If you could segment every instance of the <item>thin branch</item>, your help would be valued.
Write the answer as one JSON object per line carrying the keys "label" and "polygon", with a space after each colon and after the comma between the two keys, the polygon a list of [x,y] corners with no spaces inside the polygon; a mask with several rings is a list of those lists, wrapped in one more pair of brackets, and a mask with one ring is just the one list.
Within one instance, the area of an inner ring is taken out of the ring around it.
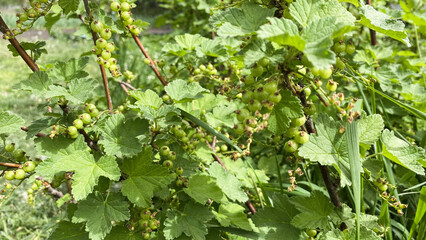
{"label": "thin branch", "polygon": [[96,141],[92,140],[88,135],[84,129],[82,129],[79,131],[84,137],[84,139],[87,145],[92,149],[96,151],[102,152],[98,146]]}
{"label": "thin branch", "polygon": [[[40,137],[44,137],[47,135],[45,134],[40,132],[38,133],[34,136]],[[24,126],[20,128],[22,129],[21,130],[25,131],[26,132],[30,131],[29,130],[28,127]]]}
{"label": "thin branch", "polygon": [[245,202],[246,205],[249,209],[252,214],[255,214],[257,212],[250,200],[249,200]]}
{"label": "thin branch", "polygon": [[[369,29],[370,31],[370,35],[371,45],[376,46],[377,44],[377,42],[376,31],[375,31],[371,29]],[[366,3],[369,5],[371,5],[371,0],[366,0]]]}
{"label": "thin branch", "polygon": [[129,95],[129,92],[127,88],[124,84],[120,83],[120,85],[125,93],[128,95]]}
{"label": "thin branch", "polygon": [[37,175],[36,179],[42,182],[43,186],[45,186],[45,187],[49,193],[49,194],[54,196],[54,197],[58,199],[64,196],[64,194],[60,191],[52,187],[49,182],[45,181],[42,177],[38,176]]}
{"label": "thin branch", "polygon": [[129,83],[122,81],[120,83],[121,85],[125,85],[126,87],[131,89],[132,90],[136,90],[136,88],[134,87]]}
{"label": "thin branch", "polygon": [[22,165],[20,164],[10,163],[0,162],[0,166],[15,168],[21,168]]}
{"label": "thin branch", "polygon": [[[150,61],[150,65],[158,79],[160,80],[163,85],[163,86],[167,86],[167,82],[165,80],[159,72],[154,62],[150,57],[146,50],[142,44],[140,40],[136,35],[132,34],[132,36],[134,40],[138,46],[141,50],[144,56]],[[128,27],[129,29],[129,26]]]}
{"label": "thin branch", "polygon": [[[15,37],[11,38],[10,37],[9,41],[13,47],[17,50],[18,53],[28,66],[33,72],[38,71],[40,70],[36,63],[34,61],[26,52],[22,47],[18,41]],[[6,34],[11,32],[7,25],[4,21],[0,14],[0,30],[5,36]]]}
{"label": "thin branch", "polygon": [[[100,68],[103,82],[104,88],[110,114],[113,114],[113,109],[111,97],[109,89],[108,82],[104,66],[101,64],[100,63]],[[83,0],[87,16],[88,16],[89,20],[88,24],[91,31],[93,41],[95,46],[96,46],[96,41],[98,38],[97,34],[91,29],[92,17],[88,3],[88,0]],[[99,54],[98,57],[100,56]]]}

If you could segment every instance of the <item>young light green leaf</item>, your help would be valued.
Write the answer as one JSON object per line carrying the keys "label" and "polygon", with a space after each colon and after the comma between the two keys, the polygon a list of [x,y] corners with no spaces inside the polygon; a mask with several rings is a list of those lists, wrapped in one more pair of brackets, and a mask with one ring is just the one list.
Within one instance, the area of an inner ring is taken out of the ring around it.
{"label": "young light green leaf", "polygon": [[273,17],[268,19],[270,23],[261,26],[259,30],[257,31],[259,38],[268,39],[271,41],[281,45],[285,45],[292,46],[301,51],[305,49],[305,42],[299,34],[299,31],[296,25],[292,21],[288,19],[282,18],[281,19]]}
{"label": "young light green leaf", "polygon": [[290,202],[300,211],[291,221],[291,223],[301,229],[305,228],[312,229],[320,228],[324,229],[328,227],[328,217],[333,211],[333,206],[328,197],[324,195],[321,191],[313,191],[309,197],[296,197],[292,198]]}
{"label": "young light green leaf", "polygon": [[206,119],[208,124],[215,128],[220,126],[224,126],[232,128],[234,125],[234,118],[233,114],[237,109],[235,105],[220,105],[216,107],[215,107],[212,112],[209,112],[205,114]]}
{"label": "young light green leaf", "polygon": [[75,212],[72,221],[76,223],[86,222],[86,231],[89,232],[89,237],[93,240],[101,240],[112,230],[112,221],[117,222],[128,220],[130,217],[129,204],[121,194],[117,192],[108,193],[108,198],[97,192],[96,193],[89,195],[88,198],[78,203],[78,208]]}
{"label": "young light green leaf", "polygon": [[378,114],[374,114],[363,118],[358,122],[358,130],[359,142],[363,144],[369,145],[374,144],[380,137],[382,129],[383,131],[384,126],[384,122],[382,117]]}
{"label": "young light green leaf", "polygon": [[15,114],[4,111],[0,111],[0,134],[6,134],[15,133],[20,131],[20,129],[25,122],[21,117]]}
{"label": "young light green leaf", "polygon": [[152,164],[152,148],[144,148],[140,154],[130,159],[126,159],[123,164],[122,169],[123,172],[128,175],[127,179],[123,181],[122,192],[131,202],[141,207],[146,207],[150,206],[152,197],[154,196],[154,191],[157,191],[165,187],[173,181],[173,177],[169,173],[168,169],[159,165]]}
{"label": "young light green leaf", "polygon": [[163,46],[162,51],[170,54],[173,55],[181,57],[187,54],[187,52],[181,47],[177,44],[167,43]]}
{"label": "young light green leaf", "polygon": [[257,227],[269,227],[272,229],[266,234],[266,239],[276,240],[283,239],[283,235],[284,236],[289,239],[299,239],[300,230],[295,227],[291,224],[292,219],[300,212],[296,209],[290,201],[287,195],[273,194],[271,197],[274,207],[270,207],[268,206],[264,208],[259,210],[252,218]]}
{"label": "young light green leaf", "polygon": [[38,97],[44,97],[44,95],[48,90],[49,92],[49,87],[53,82],[49,77],[47,73],[42,71],[37,71],[33,73],[32,73],[28,79],[20,83],[21,89],[31,91],[32,94]]}
{"label": "young light green leaf", "polygon": [[131,96],[137,100],[135,103],[135,105],[143,106],[147,106],[157,109],[163,104],[163,100],[158,96],[158,94],[153,91],[149,89],[144,92],[135,90],[129,92],[130,96]]}
{"label": "young light green leaf", "polygon": [[195,204],[190,202],[185,205],[184,211],[181,213],[175,210],[169,210],[167,213],[167,218],[164,223],[165,226],[164,231],[164,236],[167,240],[171,240],[180,237],[183,233],[192,239],[205,240],[205,236],[208,232],[207,227],[205,223],[215,216],[209,211],[209,209],[199,204]]}
{"label": "young light green leaf", "polygon": [[[225,166],[227,167],[228,171],[235,175],[240,181],[244,187],[248,188],[252,188],[253,186],[253,181],[257,181],[258,177],[260,183],[267,183],[269,179],[269,177],[264,173],[266,172],[262,170],[254,169],[250,168],[249,164],[241,159],[239,159],[235,161],[233,159],[227,158],[223,158],[222,160]],[[255,178],[256,175],[257,178]]]}
{"label": "young light green leaf", "polygon": [[185,34],[183,35],[179,35],[175,37],[175,39],[179,46],[183,48],[184,49],[191,51],[195,49],[198,46],[202,44],[204,44],[202,43],[208,39],[201,36],[198,34],[193,35],[191,34]]}
{"label": "young light green leaf", "polygon": [[242,202],[246,202],[248,199],[247,195],[245,193],[241,188],[242,187],[242,183],[230,172],[225,170],[219,163],[215,162],[214,163],[210,165],[208,172],[209,172],[210,176],[214,177],[216,180],[217,185],[221,188],[223,192],[230,200]]}
{"label": "young light green leaf", "polygon": [[183,102],[190,101],[194,99],[202,98],[203,97],[202,93],[205,93],[209,91],[202,87],[197,82],[193,82],[188,84],[185,80],[177,79],[170,83],[165,87],[165,90],[170,97],[177,102]]}
{"label": "young light green leaf", "polygon": [[245,208],[237,204],[233,203],[230,203],[226,204],[221,204],[217,213],[213,212],[215,214],[215,218],[219,221],[221,225],[227,227],[231,225],[231,224],[236,226],[242,229],[248,230],[252,230],[252,228],[248,220],[247,216],[244,212]]}
{"label": "young light green leaf", "polygon": [[148,124],[146,120],[136,119],[126,120],[123,114],[114,114],[107,119],[104,123],[103,128],[100,128],[101,134],[103,138],[98,143],[104,146],[105,152],[109,155],[114,155],[118,157],[133,156],[139,153],[142,149],[142,144],[146,139],[146,135],[148,131]]}
{"label": "young light green leaf", "polygon": [[298,118],[303,116],[303,108],[300,103],[300,100],[296,97],[288,90],[283,90],[285,91],[281,91],[282,99],[274,108],[268,120],[268,129],[276,135],[281,135],[286,131],[289,126],[291,119]]}
{"label": "young light green leaf", "polygon": [[310,22],[316,21],[324,17],[332,16],[336,17],[336,23],[341,23],[340,26],[352,26],[356,20],[354,16],[342,6],[343,5],[336,0],[325,1],[323,0],[298,0],[291,3],[290,8],[290,14],[298,23],[304,27]]}
{"label": "young light green leaf", "polygon": [[88,233],[84,231],[84,225],[80,224],[76,224],[66,221],[62,221],[58,223],[56,227],[50,235],[48,239],[49,240],[90,240],[89,235]]}
{"label": "young light green leaf", "polygon": [[84,103],[87,99],[91,97],[92,89],[94,89],[97,85],[94,80],[80,79],[75,79],[70,82],[68,86],[68,90],[62,86],[52,85],[49,86],[49,90],[44,95],[46,98],[59,97],[63,96],[68,100],[75,104],[80,104]]}
{"label": "young light green leaf", "polygon": [[200,46],[196,47],[197,56],[200,57],[208,56],[215,57],[225,57],[227,56],[227,52],[226,48],[222,45],[221,45],[219,41],[208,39],[206,39]]}
{"label": "young light green leaf", "polygon": [[71,59],[66,62],[57,62],[54,66],[49,72],[49,76],[53,79],[58,83],[69,82],[73,79],[78,78],[84,78],[88,76],[88,74],[84,71],[83,71],[86,66],[87,66],[89,59],[88,57],[84,57],[77,59],[73,58]]}
{"label": "young light green leaf", "polygon": [[375,10],[372,6],[364,4],[361,8],[362,12],[361,17],[361,24],[371,29],[384,34],[388,36],[404,43],[409,47],[411,45],[406,33],[404,30],[405,25],[402,21],[394,19],[390,16],[382,12]]}
{"label": "young light green leaf", "polygon": [[221,189],[217,184],[214,178],[210,176],[206,175],[199,174],[195,174],[191,176],[188,182],[188,188],[185,188],[184,191],[186,193],[197,202],[201,204],[205,204],[209,199],[217,202],[221,202],[226,200],[226,199]]}
{"label": "young light green leaf", "polygon": [[37,170],[37,174],[46,177],[53,177],[55,173],[63,171],[74,171],[72,185],[74,200],[79,200],[83,199],[93,191],[93,187],[97,185],[99,177],[102,176],[106,177],[112,180],[118,180],[120,176],[120,171],[114,157],[110,156],[103,156],[97,162],[86,146],[83,136],[80,135],[76,140],[68,139],[64,137],[59,137],[54,139],[46,138],[42,138],[36,139],[36,146],[38,151],[49,157],[49,158],[38,165]]}
{"label": "young light green leaf", "polygon": [[351,184],[350,179],[348,152],[345,133],[340,133],[339,131],[341,127],[340,123],[334,120],[330,117],[322,113],[315,121],[317,134],[311,134],[309,141],[299,148],[298,152],[301,157],[307,158],[314,162],[318,162],[323,165],[329,165],[334,166],[339,173],[341,178],[340,183],[342,187]]}
{"label": "young light green leaf", "polygon": [[394,133],[386,129],[383,132],[381,137],[383,145],[383,155],[389,159],[402,166],[416,173],[416,174],[425,175],[424,169],[421,163],[421,161],[426,163],[425,150],[419,147],[414,146],[394,136]]}
{"label": "young light green leaf", "polygon": [[230,37],[235,36],[242,36],[254,33],[263,24],[267,21],[266,18],[268,17],[272,17],[275,10],[261,7],[254,3],[249,2],[245,2],[240,8],[230,8],[225,11],[217,13],[210,18],[210,21],[213,25],[218,26],[218,31],[217,31],[220,36],[226,36]]}

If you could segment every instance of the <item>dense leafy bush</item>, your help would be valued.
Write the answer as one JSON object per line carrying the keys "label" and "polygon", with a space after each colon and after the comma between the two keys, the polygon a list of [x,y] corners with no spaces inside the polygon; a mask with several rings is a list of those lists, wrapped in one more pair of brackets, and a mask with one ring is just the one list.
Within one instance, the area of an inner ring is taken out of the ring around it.
{"label": "dense leafy bush", "polygon": [[[147,29],[148,23],[134,18],[131,10],[137,7],[134,1],[122,0],[101,4],[72,0],[33,0],[18,15],[17,27],[10,30],[1,18],[0,29],[13,55],[22,57],[34,72],[17,88],[47,101],[39,107],[45,111],[43,117],[28,124],[18,115],[0,111],[0,131],[3,141],[0,158],[1,174],[6,179],[2,193],[3,202],[25,181],[30,183],[27,193],[28,204],[36,206],[38,194],[51,195],[66,213],[54,227],[49,239],[390,239],[422,239],[426,238],[425,138],[425,62],[421,50],[426,29],[423,6],[420,1],[378,1],[375,7],[354,0],[236,1],[162,1],[160,6],[170,9],[156,22],[171,24],[180,31],[143,44],[138,36]],[[42,54],[47,54],[44,42],[19,43],[15,37],[29,30],[39,18],[44,18],[49,31],[60,18],[81,19],[80,33],[87,37],[87,49],[81,49],[81,57],[68,59],[51,64],[35,63]],[[27,139],[34,138],[36,154],[29,155],[7,137],[16,133],[26,131]],[[102,77],[87,74],[86,67],[96,61]]]}

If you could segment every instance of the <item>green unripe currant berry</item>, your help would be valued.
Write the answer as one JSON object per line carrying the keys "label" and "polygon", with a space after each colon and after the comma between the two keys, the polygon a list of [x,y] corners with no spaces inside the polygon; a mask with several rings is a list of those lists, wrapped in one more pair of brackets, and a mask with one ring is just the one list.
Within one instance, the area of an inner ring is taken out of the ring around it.
{"label": "green unripe currant berry", "polygon": [[346,47],[345,43],[341,42],[343,43],[338,42],[336,43],[335,43],[333,48],[335,53],[339,53],[337,54],[345,52]]}
{"label": "green unripe currant berry", "polygon": [[142,235],[143,239],[147,240],[150,239],[150,234],[151,236],[150,232],[143,232]]}
{"label": "green unripe currant berry", "polygon": [[[164,59],[160,59],[158,62],[158,66],[162,68],[163,67],[164,67],[166,63]],[[195,74],[199,74],[200,73],[195,73],[195,69],[194,72]]]}
{"label": "green unripe currant berry", "polygon": [[101,21],[96,20],[92,22],[91,25],[91,29],[95,32],[96,32],[100,33],[103,29],[103,23],[99,22]]}
{"label": "green unripe currant berry", "polygon": [[102,65],[105,60],[101,57],[98,57],[97,59],[97,63],[101,65]]}
{"label": "green unripe currant berry", "polygon": [[306,233],[309,237],[315,237],[317,235],[317,231],[313,229],[308,229],[307,228]]}
{"label": "green unripe currant berry", "polygon": [[97,109],[97,107],[93,104],[86,104],[85,109],[86,112],[90,114],[90,113],[93,109]]}
{"label": "green unripe currant berry", "polygon": [[13,154],[15,159],[19,159],[23,157],[24,157],[25,153],[22,149],[17,149],[15,150],[14,150]]}
{"label": "green unripe currant berry", "polygon": [[311,73],[315,76],[319,76],[320,74],[320,70],[317,68],[315,67],[311,69]]}
{"label": "green unripe currant berry", "polygon": [[303,108],[303,110],[306,115],[310,115],[311,116],[315,114],[316,112],[316,108],[314,104],[309,104]]}
{"label": "green unripe currant berry", "polygon": [[11,180],[15,179],[15,172],[13,171],[6,171],[4,177],[5,175],[5,179],[10,181]]}
{"label": "green unripe currant berry", "polygon": [[131,33],[136,36],[137,36],[141,33],[142,29],[140,27],[132,26],[130,29]]}
{"label": "green unripe currant berry", "polygon": [[27,13],[29,18],[33,18],[37,17],[37,11],[33,8],[29,8],[31,9],[28,9]]}
{"label": "green unripe currant berry", "polygon": [[199,69],[204,72],[204,71],[208,70],[207,69],[205,65],[201,65],[200,64]]}
{"label": "green unripe currant berry", "polygon": [[245,124],[251,127],[256,127],[257,125],[257,121],[255,117],[250,117],[245,120]]}
{"label": "green unripe currant berry", "polygon": [[144,63],[148,65],[151,64],[151,63],[149,59],[145,58],[144,61]]}
{"label": "green unripe currant berry", "polygon": [[266,92],[270,94],[274,94],[277,90],[277,86],[278,87],[276,82],[274,81],[269,81],[271,82],[267,82],[263,87],[263,88]]}
{"label": "green unripe currant berry", "polygon": [[15,145],[13,142],[12,144],[8,144],[5,146],[5,150],[8,152],[13,152],[15,149]]}
{"label": "green unripe currant berry", "polygon": [[4,183],[5,188],[9,190],[10,189],[12,188],[12,184],[8,183]]}
{"label": "green unripe currant berry", "polygon": [[257,100],[253,100],[253,99],[249,102],[248,109],[252,112],[254,112],[261,109],[262,108],[262,104]]}
{"label": "green unripe currant berry", "polygon": [[269,94],[268,92],[264,91],[263,87],[259,87],[254,93],[255,98],[261,102],[266,99],[268,98]]}
{"label": "green unripe currant berry", "polygon": [[332,69],[330,68],[326,69],[321,69],[319,73],[320,73],[320,77],[324,79],[328,79],[332,74]]}
{"label": "green unripe currant berry", "polygon": [[23,12],[25,13],[21,13],[19,16],[19,20],[23,22],[26,22],[24,21],[28,20],[28,16],[27,13]]}
{"label": "green unripe currant berry", "polygon": [[317,87],[321,87],[323,83],[321,80],[315,80],[315,86]]}
{"label": "green unripe currant berry", "polygon": [[234,130],[236,134],[240,135],[244,134],[245,130],[244,125],[242,124],[235,124],[234,126]]}
{"label": "green unripe currant berry", "polygon": [[291,120],[291,126],[294,127],[299,127],[305,124],[306,120],[306,118],[304,115],[303,117],[297,118]]}
{"label": "green unripe currant berry", "polygon": [[251,75],[254,77],[258,77],[262,75],[264,71],[264,68],[262,66],[258,65],[258,66],[251,69]]}
{"label": "green unripe currant berry", "polygon": [[98,38],[96,41],[96,47],[100,49],[102,49],[106,47],[107,46],[107,42],[106,40],[102,38]]}
{"label": "green unripe currant berry", "polygon": [[224,144],[220,146],[221,152],[225,152],[228,151],[228,146],[225,144]]}
{"label": "green unripe currant berry", "polygon": [[72,134],[68,135],[71,137],[69,138],[76,139],[78,136],[78,134],[70,135]]}
{"label": "green unripe currant berry", "polygon": [[36,190],[38,190],[39,186],[35,183],[33,183],[32,182],[31,189]]}
{"label": "green unripe currant berry", "polygon": [[128,11],[122,11],[120,15],[123,20],[127,20],[131,18],[131,13]]}
{"label": "green unripe currant berry", "polygon": [[176,152],[172,151],[171,150],[167,156],[168,160],[174,161],[176,158]]}
{"label": "green unripe currant berry", "polygon": [[149,227],[149,220],[147,219],[142,219],[138,221],[139,224],[141,228],[145,229],[145,228]]}
{"label": "green unripe currant berry", "polygon": [[170,150],[168,146],[164,146],[162,147],[161,147],[160,151],[160,155],[165,157],[169,155],[170,151]]}
{"label": "green unripe currant berry", "polygon": [[311,89],[309,88],[305,88],[304,90],[306,97],[309,97],[311,94]]}
{"label": "green unripe currant berry", "polygon": [[122,2],[124,3],[121,3],[121,11],[129,11],[131,7],[132,6],[128,3],[126,2]]}
{"label": "green unripe currant berry", "polygon": [[329,80],[327,84],[327,86],[326,86],[328,91],[333,92],[337,90],[337,86],[338,84],[332,80]]}
{"label": "green unripe currant berry", "polygon": [[296,152],[298,148],[298,144],[294,140],[290,140],[286,142],[284,146],[284,150],[287,152],[292,153]]}
{"label": "green unripe currant berry", "polygon": [[25,177],[25,171],[22,169],[17,169],[15,172],[15,179],[20,180],[24,179]]}
{"label": "green unripe currant berry", "polygon": [[151,212],[148,210],[144,210],[146,211],[142,211],[140,214],[141,219],[145,220],[149,220],[151,217]]}
{"label": "green unripe currant berry", "polygon": [[108,51],[113,52],[116,48],[115,49],[115,44],[112,42],[110,42],[110,44],[109,42],[105,48],[105,50],[110,50]]}
{"label": "green unripe currant berry", "polygon": [[173,168],[173,162],[169,160],[167,160],[163,162],[163,166],[169,168],[169,169]]}
{"label": "green unripe currant berry", "polygon": [[87,125],[85,124],[90,124],[91,122],[91,118],[90,114],[86,113],[84,113],[80,115],[79,118],[83,123],[83,124]]}
{"label": "green unripe currant berry", "polygon": [[270,61],[267,57],[265,57],[261,58],[258,62],[258,66],[259,65],[263,67],[267,67],[269,65]]}
{"label": "green unripe currant berry", "polygon": [[346,53],[350,55],[354,53],[356,50],[355,46],[351,43],[350,43],[346,45],[346,50],[345,48]]}
{"label": "green unripe currant berry", "polygon": [[339,58],[337,58],[336,61],[336,65],[337,69],[343,70],[345,67],[345,63]]}
{"label": "green unripe currant berry", "polygon": [[27,191],[28,194],[30,195],[34,193],[34,190],[30,188],[28,188]]}
{"label": "green unripe currant berry", "polygon": [[170,96],[166,94],[165,93],[162,97],[163,102],[169,102],[171,98],[170,97]]}
{"label": "green unripe currant berry", "polygon": [[150,221],[149,219],[149,228],[150,228],[154,230],[158,228],[160,222],[159,221],[155,219],[151,219]]}
{"label": "green unripe currant berry", "polygon": [[387,184],[383,184],[378,187],[380,191],[385,192],[383,191],[387,191],[388,187]]}
{"label": "green unripe currant berry", "polygon": [[73,122],[73,126],[77,128],[78,129],[82,129],[84,124],[82,120],[80,119],[75,119]]}
{"label": "green unripe currant berry", "polygon": [[109,50],[105,50],[103,51],[102,52],[102,57],[105,61],[106,60],[110,59],[111,55],[111,52]]}
{"label": "green unripe currant berry", "polygon": [[268,100],[271,102],[276,104],[280,102],[282,98],[281,93],[280,95],[279,91],[277,91],[273,94],[269,95]]}
{"label": "green unripe currant berry", "polygon": [[70,135],[74,135],[78,134],[78,129],[74,126],[69,126],[67,129],[68,134]]}
{"label": "green unripe currant berry", "polygon": [[176,180],[176,184],[178,187],[182,187],[183,185],[183,181],[181,179],[177,179],[179,180]]}
{"label": "green unripe currant berry", "polygon": [[250,85],[254,83],[255,81],[254,77],[252,75],[248,75],[250,76],[245,77],[244,82],[246,85]]}
{"label": "green unripe currant berry", "polygon": [[285,137],[286,136],[290,138],[292,138],[296,136],[299,132],[298,127],[289,127],[285,133]]}
{"label": "green unripe currant berry", "polygon": [[109,40],[111,38],[112,34],[112,33],[111,29],[110,29],[106,28],[108,29],[103,29],[100,34],[101,34],[101,37],[106,40]]}
{"label": "green unripe currant berry", "polygon": [[248,103],[254,98],[253,93],[252,91],[248,91],[244,93],[243,92],[242,99],[241,97],[242,102],[247,104]]}
{"label": "green unripe currant berry", "polygon": [[249,111],[246,109],[240,109],[242,110],[238,110],[236,111],[237,117],[237,119],[241,122],[242,122],[246,119],[251,115]]}
{"label": "green unripe currant berry", "polygon": [[184,170],[183,169],[182,167],[178,167],[176,170],[176,174],[180,176],[181,175],[182,175]]}
{"label": "green unripe currant berry", "polygon": [[112,2],[110,6],[110,7],[112,11],[118,12],[121,6],[118,2]]}
{"label": "green unripe currant berry", "polygon": [[99,111],[96,107],[95,109],[91,109],[91,112],[89,113],[91,117],[97,117],[99,115]]}
{"label": "green unripe currant berry", "polygon": [[309,134],[303,131],[301,131],[297,134],[296,134],[295,138],[294,138],[297,143],[302,144],[303,144],[309,141]]}

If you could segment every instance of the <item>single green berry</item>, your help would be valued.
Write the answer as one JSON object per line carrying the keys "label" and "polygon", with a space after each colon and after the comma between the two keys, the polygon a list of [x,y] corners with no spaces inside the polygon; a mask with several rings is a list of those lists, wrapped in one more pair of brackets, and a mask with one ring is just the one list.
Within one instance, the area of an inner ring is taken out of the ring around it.
{"label": "single green berry", "polygon": [[160,148],[160,152],[159,150],[161,156],[168,156],[170,152],[170,148],[168,146],[164,146]]}
{"label": "single green berry", "polygon": [[100,34],[101,34],[101,37],[106,40],[109,40],[111,38],[112,34],[112,33],[111,29],[110,29],[106,28],[108,29],[103,29]]}
{"label": "single green berry", "polygon": [[267,82],[263,87],[264,90],[270,94],[274,94],[277,90],[277,86],[278,87],[276,82],[274,81],[269,81],[271,82]]}
{"label": "single green berry", "polygon": [[290,140],[286,142],[284,146],[284,150],[287,152],[292,153],[296,152],[298,148],[298,144],[294,140]]}
{"label": "single green berry", "polygon": [[90,114],[86,113],[82,113],[84,114],[79,115],[79,119],[83,122],[83,124],[87,125],[85,124],[90,124],[91,122],[91,118]]}
{"label": "single green berry", "polygon": [[319,71],[320,77],[324,79],[328,79],[332,74],[332,69],[330,68],[326,69],[322,69]]}
{"label": "single green berry", "polygon": [[105,49],[111,51],[109,52],[113,52],[116,48],[115,49],[115,44],[113,42],[109,42],[111,43],[108,43],[106,47],[105,48]]}
{"label": "single green berry", "polygon": [[163,162],[163,166],[169,168],[169,169],[173,168],[173,162],[171,160],[167,160]]}
{"label": "single green berry", "polygon": [[220,146],[221,152],[225,152],[228,151],[228,146],[225,144],[224,144]]}
{"label": "single green berry", "polygon": [[248,109],[252,112],[254,112],[261,109],[262,107],[262,105],[258,100],[254,100],[252,99],[249,104]]}
{"label": "single green berry", "polygon": [[111,52],[108,50],[103,50],[101,54],[103,59],[106,60],[110,59],[111,57]]}
{"label": "single green berry", "polygon": [[282,98],[281,93],[280,95],[279,91],[277,91],[273,94],[269,95],[268,100],[271,102],[276,104],[280,102]]}
{"label": "single green berry", "polygon": [[343,43],[337,42],[339,43],[335,43],[333,48],[335,53],[339,53],[337,54],[345,52],[346,47],[345,43],[341,42]]}
{"label": "single green berry", "polygon": [[354,53],[356,50],[355,46],[354,45],[350,43],[351,44],[347,44],[346,46],[346,50],[345,48],[346,53],[350,55]]}
{"label": "single green berry", "polygon": [[78,129],[82,129],[84,124],[82,120],[80,119],[75,119],[73,122],[73,126],[77,128]]}
{"label": "single green berry", "polygon": [[131,13],[128,11],[122,11],[120,15],[123,20],[127,20],[131,18]]}
{"label": "single green berry", "polygon": [[311,90],[308,86],[308,88],[305,88],[304,90],[306,97],[306,98],[310,96],[311,94]]}
{"label": "single green berry", "polygon": [[12,144],[8,144],[5,146],[5,150],[8,152],[13,152],[15,149],[15,145],[13,142]]}
{"label": "single green berry", "polygon": [[176,152],[172,151],[171,150],[167,156],[168,160],[174,161],[176,158]]}
{"label": "single green berry", "polygon": [[292,127],[299,127],[305,124],[306,120],[306,116],[303,116],[299,118],[292,119],[291,124]]}
{"label": "single green berry", "polygon": [[178,167],[176,170],[176,174],[180,176],[182,175],[184,170],[183,169],[182,167]]}
{"label": "single green berry", "polygon": [[315,76],[319,76],[320,74],[320,69],[319,69],[315,67],[311,69],[312,74]]}
{"label": "single green berry", "polygon": [[117,12],[120,10],[121,6],[118,2],[112,2],[110,6],[111,10]]}
{"label": "single green berry", "polygon": [[126,2],[122,2],[124,3],[121,3],[121,11],[129,11],[131,7],[132,6],[128,3]]}
{"label": "single green berry", "polygon": [[337,58],[336,61],[336,65],[337,69],[343,70],[345,67],[345,63],[339,58]]}
{"label": "single green berry", "polygon": [[69,126],[67,129],[68,134],[70,135],[74,135],[78,134],[78,129],[74,126]]}
{"label": "single green berry", "polygon": [[5,188],[7,189],[11,189],[12,188],[12,184],[8,183],[4,183]]}
{"label": "single green berry", "polygon": [[15,178],[15,172],[13,171],[6,171],[4,177],[5,175],[5,179],[11,181],[9,180],[14,180]]}
{"label": "single green berry", "polygon": [[99,115],[99,111],[96,107],[95,109],[92,109],[90,113],[89,113],[91,117],[97,117]]}
{"label": "single green berry", "polygon": [[326,86],[328,91],[333,92],[337,90],[337,85],[339,84],[333,81],[334,80],[329,80],[327,84],[327,86]]}
{"label": "single green berry", "polygon": [[309,134],[307,132],[301,131],[299,132],[297,133],[299,134],[296,134],[295,138],[294,138],[296,142],[300,144],[304,144],[309,141]]}
{"label": "single green berry", "polygon": [[238,135],[242,135],[245,131],[244,125],[242,124],[235,124],[234,127],[235,134],[236,132]]}
{"label": "single green berry", "polygon": [[245,91],[247,92],[243,93],[242,98],[241,97],[242,102],[247,104],[248,103],[254,98],[254,95],[252,91]]}
{"label": "single green berry", "polygon": [[103,23],[99,22],[101,21],[96,20],[92,22],[91,25],[91,29],[95,32],[96,32],[100,33],[103,29]]}
{"label": "single green berry", "polygon": [[244,108],[245,109],[238,110],[236,111],[237,117],[237,119],[241,122],[242,122],[250,116],[251,116],[251,115],[249,111],[250,110],[248,110]]}
{"label": "single green berry", "polygon": [[290,138],[292,138],[296,136],[299,132],[298,127],[289,127],[285,133],[285,137],[286,136]]}
{"label": "single green berry", "polygon": [[309,237],[315,237],[317,235],[317,231],[313,229],[308,229],[307,228],[306,233]]}
{"label": "single green berry", "polygon": [[315,114],[316,112],[316,108],[314,104],[309,104],[303,108],[303,110],[306,115],[310,115],[311,116]]}
{"label": "single green berry", "polygon": [[251,75],[254,77],[258,77],[262,75],[264,71],[264,68],[262,66],[258,65],[258,66],[251,69]]}
{"label": "single green berry", "polygon": [[151,219],[150,221],[149,219],[149,228],[153,229],[153,230],[157,229],[160,223],[159,221],[155,219]]}
{"label": "single green berry", "polygon": [[15,179],[20,180],[24,179],[25,177],[25,171],[22,169],[17,169],[15,172]]}
{"label": "single green berry", "polygon": [[100,49],[102,49],[106,47],[108,43],[107,42],[106,40],[102,38],[98,38],[96,41],[96,47]]}
{"label": "single green berry", "polygon": [[22,149],[17,149],[15,150],[14,150],[13,154],[15,159],[19,159],[23,157],[24,157],[25,153]]}
{"label": "single green berry", "polygon": [[269,65],[270,61],[267,57],[264,57],[258,61],[258,65],[262,66],[263,67],[267,67]]}
{"label": "single green berry", "polygon": [[30,188],[28,188],[27,191],[28,194],[30,195],[34,193],[34,190]]}

